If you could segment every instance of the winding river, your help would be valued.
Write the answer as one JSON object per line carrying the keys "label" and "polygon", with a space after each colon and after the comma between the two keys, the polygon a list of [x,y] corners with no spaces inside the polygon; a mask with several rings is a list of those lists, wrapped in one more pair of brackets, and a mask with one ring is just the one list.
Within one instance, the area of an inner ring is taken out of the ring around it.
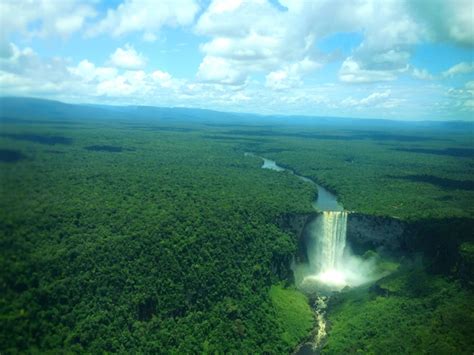
{"label": "winding river", "polygon": [[[318,354],[321,347],[327,335],[326,313],[326,309],[328,298],[327,296],[317,295],[315,301],[314,312],[315,314],[316,326],[312,334],[312,340],[300,344],[294,352],[295,355],[311,355]],[[259,157],[263,160],[262,168],[280,172],[287,171],[306,182],[316,185],[318,192],[317,198],[312,204],[314,209],[318,212],[328,211],[330,213],[337,211],[338,212],[345,211],[342,205],[338,203],[336,196],[323,187],[312,180],[306,177],[296,174],[293,170],[281,167],[274,161],[263,157]]]}
{"label": "winding river", "polygon": [[313,202],[313,206],[315,210],[320,211],[344,211],[343,206],[338,203],[336,196],[320,185],[316,183],[312,180],[306,177],[296,174],[293,170],[281,167],[275,161],[262,157],[263,163],[262,168],[267,169],[273,170],[281,172],[283,171],[287,171],[304,181],[312,184],[316,186],[318,190],[318,194],[317,199]]}

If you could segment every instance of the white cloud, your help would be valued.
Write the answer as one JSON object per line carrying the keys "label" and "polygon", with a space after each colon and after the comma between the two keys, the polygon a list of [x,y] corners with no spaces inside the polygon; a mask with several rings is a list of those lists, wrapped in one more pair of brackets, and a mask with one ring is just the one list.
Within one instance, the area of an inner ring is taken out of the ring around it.
{"label": "white cloud", "polygon": [[286,69],[308,57],[309,61],[321,63],[325,61],[316,49],[316,44],[319,39],[332,34],[344,32],[361,32],[365,35],[363,42],[343,68],[342,72],[346,71],[348,63],[357,63],[359,69],[350,74],[342,75],[342,80],[354,82],[365,82],[387,80],[394,80],[398,74],[406,69],[410,56],[410,48],[419,41],[423,32],[407,11],[403,1],[387,0],[381,7],[379,1],[369,0],[346,1],[310,0],[279,1],[288,9],[283,11],[265,0],[248,1],[234,1],[214,0],[201,16],[196,24],[196,32],[202,35],[211,36],[211,40],[200,47],[206,57],[210,56],[220,59],[245,79],[253,73],[262,72],[266,74],[267,87],[280,88],[292,86],[298,83],[298,74]]}
{"label": "white cloud", "polygon": [[431,74],[425,69],[413,68],[412,71],[412,75],[416,78],[422,80],[433,80],[434,78],[435,77]]}
{"label": "white cloud", "polygon": [[467,74],[474,72],[474,62],[469,63],[465,62],[461,62],[453,66],[441,74],[445,77],[451,77],[456,75]]}
{"label": "white cloud", "polygon": [[126,69],[140,69],[146,66],[146,58],[142,54],[137,52],[131,45],[127,44],[124,48],[117,48],[115,52],[110,55],[110,59],[109,61],[111,65],[119,68]]}
{"label": "white cloud", "polygon": [[198,79],[204,82],[215,83],[227,84],[234,85],[241,85],[245,83],[246,79],[246,75],[240,71],[233,67],[232,63],[228,61],[223,58],[211,56],[206,56],[200,65],[197,75]]}
{"label": "white cloud", "polygon": [[[342,83],[336,83],[314,86],[296,86],[286,91],[284,95],[277,91],[269,90],[259,83],[252,80],[241,86],[233,86],[210,83],[196,82],[175,78],[165,71],[124,70],[113,67],[99,66],[89,60],[85,59],[74,65],[59,58],[53,60],[40,57],[30,49],[13,47],[15,57],[8,59],[10,65],[6,66],[3,59],[0,71],[0,91],[8,95],[24,95],[54,98],[71,102],[86,102],[175,106],[197,107],[249,112],[289,114],[311,114],[325,116],[389,117],[399,118],[433,118],[434,100],[439,100],[437,94],[442,88],[435,85],[412,89],[392,84],[389,89],[386,85],[379,85],[375,91],[366,86],[349,86]],[[471,102],[474,83],[469,82],[465,87],[454,90],[446,95],[443,110],[436,117],[444,117],[450,115],[458,119],[472,113]]]}
{"label": "white cloud", "polygon": [[64,79],[70,75],[69,71],[67,69],[67,63],[64,59],[58,58],[49,58],[45,59],[40,57],[34,50],[28,47],[21,49],[10,42],[10,55],[7,57],[0,58],[0,70],[34,80],[42,80],[60,84]]}
{"label": "white cloud", "polygon": [[383,92],[375,92],[371,94],[367,97],[360,100],[360,104],[363,105],[370,105],[383,99],[385,99],[389,97],[391,93],[391,90],[387,90]]}
{"label": "white cloud", "polygon": [[170,74],[162,71],[155,71],[151,73],[148,73],[142,70],[127,70],[114,76],[98,82],[97,84],[93,89],[96,95],[114,98],[132,98],[141,97],[143,103],[145,103],[153,97],[157,99],[164,95],[173,96],[173,89],[175,88],[175,84],[174,80]]}
{"label": "white cloud", "polygon": [[363,41],[343,63],[339,73],[339,79],[344,82],[359,83],[364,83],[395,80],[399,75],[407,70],[413,47],[423,39],[424,29],[415,21],[407,10],[404,1],[386,0],[382,4],[378,1],[372,0],[362,1],[363,5],[353,3],[356,7],[360,6],[360,11],[353,9],[355,25],[353,30],[360,31],[364,34]]}
{"label": "white cloud", "polygon": [[175,79],[167,72],[156,70],[152,72],[146,72],[142,70],[125,70],[117,67],[105,66],[98,66],[89,60],[85,59],[74,65],[62,58],[42,58],[30,48],[21,49],[11,43],[11,55],[7,58],[0,58],[0,93],[11,95],[22,95],[46,97],[84,102],[115,102],[120,99],[122,104],[128,102],[150,103],[160,99],[171,104],[177,97],[176,92],[181,86],[180,81]]}
{"label": "white cloud", "polygon": [[154,80],[162,82],[163,81],[167,81],[171,80],[171,76],[169,73],[157,70],[152,73],[152,77]]}
{"label": "white cloud", "polygon": [[288,65],[284,65],[282,69],[270,72],[266,77],[265,86],[271,89],[276,90],[280,90],[292,88],[303,84],[302,76],[306,73],[308,73],[320,67],[321,64],[311,60],[309,58],[305,58],[299,62]]}
{"label": "white cloud", "polygon": [[42,58],[34,51],[28,47],[21,49],[14,44],[10,44],[10,54],[8,57],[0,58],[0,93],[11,95],[48,96],[55,96],[60,93],[65,92],[70,92],[77,89],[70,85],[74,80],[74,76],[67,68],[68,62],[61,58]]}
{"label": "white cloud", "polygon": [[71,0],[63,0],[59,1],[49,0],[9,1],[0,1],[0,19],[2,29],[2,33],[5,37],[12,33],[22,33],[31,36],[39,36],[44,37],[54,35],[66,37],[82,29],[87,19],[95,17],[96,13],[91,1]]}
{"label": "white cloud", "polygon": [[391,90],[386,90],[382,92],[375,92],[361,99],[356,99],[352,97],[349,97],[343,100],[341,103],[342,106],[356,107],[361,106],[379,106],[384,103],[386,103],[387,99],[391,96]]}
{"label": "white cloud", "polygon": [[[376,0],[333,1],[325,0],[306,0],[279,1],[287,9],[283,11],[266,0],[244,1],[236,1],[214,0],[200,17],[195,29],[198,34],[212,37],[209,41],[200,47],[204,55],[203,63],[207,62],[207,57],[213,57],[213,63],[218,57],[224,67],[233,69],[234,75],[244,81],[254,73],[265,73],[267,87],[274,88],[291,87],[298,83],[298,76],[288,71],[287,67],[307,57],[316,62],[325,62],[315,48],[319,39],[337,33],[359,32],[363,34],[363,39],[360,45],[342,65],[340,79],[345,82],[369,82],[394,80],[401,74],[407,71],[414,46],[430,38],[434,40],[449,40],[455,43],[468,43],[467,37],[472,36],[472,0],[434,0],[438,6],[453,16],[448,17],[429,1],[385,0],[382,4]],[[411,73],[417,78],[429,79],[430,75],[425,71],[418,69]],[[419,17],[419,8],[424,6],[431,8]],[[433,29],[433,23],[439,23],[438,29]],[[229,82],[228,76],[224,76],[222,82]]]}
{"label": "white cloud", "polygon": [[[451,109],[459,109],[466,112],[474,112],[474,81],[468,81],[463,87],[451,88],[447,91],[447,95],[450,99],[451,103]],[[471,121],[472,119],[472,113],[471,115]]]}
{"label": "white cloud", "polygon": [[[410,74],[419,79],[433,78],[426,70],[407,67],[414,45],[426,40],[445,41],[459,45],[470,46],[474,45],[474,28],[472,24],[473,2],[469,0],[384,0],[382,5],[380,0],[281,0],[279,6],[267,0],[215,0],[210,2],[200,17],[194,29],[197,34],[209,38],[199,47],[204,55],[196,77],[202,82],[241,85],[249,82],[252,75],[263,74],[267,88],[279,90],[303,86],[305,76],[310,74],[328,59],[317,51],[318,40],[333,34],[353,32],[362,34],[362,43],[343,61],[339,74],[340,81],[364,83],[393,80],[410,68]],[[12,34],[23,34],[27,37],[68,36],[82,30],[90,34],[109,34],[116,37],[136,33],[145,41],[152,42],[157,40],[159,31],[164,27],[191,26],[205,2],[198,0],[123,0],[114,7],[107,9],[97,20],[98,0],[38,0],[18,1],[0,1],[0,19],[2,30],[0,36],[0,57],[9,58],[14,54],[7,38]],[[144,69],[146,59],[132,47],[118,48],[109,64],[121,69]],[[445,77],[472,72],[473,63],[461,63],[445,72]],[[301,63],[306,62],[315,64],[306,70]]]}
{"label": "white cloud", "polygon": [[474,28],[473,24],[474,2],[471,0],[415,0],[406,2],[410,12],[414,14],[426,27],[428,33],[433,40],[444,41],[448,41],[465,46],[474,46]]}
{"label": "white cloud", "polygon": [[96,90],[97,95],[103,96],[122,97],[126,97],[132,95],[138,91],[138,87],[134,87],[128,82],[124,76],[118,76],[108,80],[102,81],[97,85]]}
{"label": "white cloud", "polygon": [[155,42],[158,38],[156,34],[149,32],[145,32],[143,35],[143,40],[146,42]]}
{"label": "white cloud", "polygon": [[177,86],[175,80],[169,73],[158,70],[148,73],[142,70],[125,70],[121,71],[114,67],[98,67],[87,60],[83,60],[75,67],[69,67],[68,70],[79,78],[79,85],[87,88],[88,94],[93,96],[122,97],[132,96],[138,94],[143,95],[144,98],[151,93],[159,91],[163,88],[172,89]]}
{"label": "white cloud", "polygon": [[474,99],[470,99],[465,101],[463,106],[468,110],[470,111],[474,111]]}
{"label": "white cloud", "polygon": [[68,67],[68,70],[73,74],[81,78],[85,82],[109,80],[117,76],[118,72],[116,68],[110,67],[96,67],[94,64],[87,60],[82,60],[77,66],[73,67]]}
{"label": "white cloud", "polygon": [[470,81],[465,84],[466,89],[469,90],[470,90],[471,94],[473,94],[474,96],[474,80],[472,81]]}
{"label": "white cloud", "polygon": [[[341,67],[339,71],[339,79],[344,82],[349,83],[367,83],[385,81],[391,81],[397,79],[397,73],[401,72],[398,70],[376,70],[366,69],[362,67],[360,63],[356,62],[351,56],[343,62]],[[406,70],[406,67],[401,70]]]}
{"label": "white cloud", "polygon": [[152,41],[156,39],[155,33],[165,26],[174,27],[191,25],[200,7],[198,1],[194,0],[162,0],[158,1],[152,0],[126,0],[115,9],[109,9],[105,17],[89,30],[89,35],[95,35],[105,33],[116,37],[135,32],[143,32],[144,39],[148,41]]}
{"label": "white cloud", "polygon": [[153,72],[152,71],[151,76],[152,80],[156,83],[165,88],[178,88],[180,84],[168,73],[163,71],[157,70]]}
{"label": "white cloud", "polygon": [[302,29],[296,20],[296,14],[281,11],[265,0],[247,1],[229,1],[217,0],[212,2],[208,8],[199,19],[195,29],[198,34],[213,37],[200,47],[205,56],[199,69],[198,77],[203,77],[203,71],[209,67],[207,63],[219,64],[222,69],[216,67],[212,68],[227,75],[213,75],[213,82],[227,83],[232,82],[242,84],[247,80],[250,74],[262,72],[267,74],[267,84],[272,87],[288,86],[288,82],[282,83],[283,77],[297,83],[300,73],[296,73],[292,66],[298,66],[303,60],[312,63],[317,61],[311,48],[314,43],[314,37],[309,34],[299,33]]}
{"label": "white cloud", "polygon": [[266,87],[277,90],[287,89],[296,86],[301,85],[301,79],[297,76],[290,76],[290,73],[284,70],[279,70],[269,73],[266,77]]}

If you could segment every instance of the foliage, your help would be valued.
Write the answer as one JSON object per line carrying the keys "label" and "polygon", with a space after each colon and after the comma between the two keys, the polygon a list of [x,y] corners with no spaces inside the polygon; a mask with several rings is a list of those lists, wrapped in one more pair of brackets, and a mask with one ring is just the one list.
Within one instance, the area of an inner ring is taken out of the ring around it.
{"label": "foliage", "polygon": [[[311,319],[304,296],[280,285],[298,245],[295,235],[282,231],[275,223],[283,216],[313,212],[310,204],[317,192],[314,187],[290,174],[260,169],[261,161],[253,156],[244,156],[243,152],[256,152],[313,179],[335,192],[347,209],[371,214],[395,216],[418,223],[421,239],[416,241],[446,274],[457,271],[463,283],[428,274],[423,270],[400,269],[371,288],[351,290],[333,298],[329,312],[331,327],[326,352],[341,353],[360,351],[378,353],[399,352],[472,353],[472,292],[462,287],[472,285],[472,242],[465,235],[472,233],[473,181],[472,137],[470,133],[454,129],[399,126],[318,124],[276,126],[262,118],[184,109],[115,108],[61,105],[44,101],[20,106],[14,100],[1,111],[0,156],[0,353],[30,352],[243,353],[288,353],[307,334]],[[379,260],[376,266],[383,271],[394,271],[398,264]],[[229,117],[247,122],[225,122]]]}
{"label": "foliage", "polygon": [[[203,139],[196,133],[132,128],[130,121],[124,124],[113,122],[77,122],[70,124],[4,125],[3,130],[13,135],[1,139],[0,146],[23,152],[28,159],[1,163],[0,240],[0,283],[2,290],[0,298],[0,346],[2,353],[18,351],[143,352],[284,352],[290,350],[284,328],[280,328],[268,291],[280,279],[272,270],[288,266],[297,246],[293,236],[282,232],[274,222],[280,214],[310,212],[314,188],[288,174],[279,174],[261,169],[258,158],[245,157],[229,145]],[[70,144],[38,140],[38,136],[68,137]],[[89,146],[110,146],[124,149],[90,150]]]}
{"label": "foliage", "polygon": [[[249,146],[267,157],[275,160],[281,165],[290,167],[301,175],[309,177],[335,193],[346,209],[373,215],[392,216],[411,221],[433,218],[462,217],[472,218],[474,211],[474,149],[472,149],[472,133],[446,130],[409,129],[396,135],[383,128],[370,128],[370,132],[352,127],[317,127],[275,129],[264,136],[266,140],[253,147]],[[249,137],[252,132],[240,130],[240,137]],[[424,147],[425,149],[414,149],[414,147]]]}
{"label": "foliage", "polygon": [[323,349],[323,353],[330,354],[352,353],[383,354],[418,353],[455,354],[470,354],[474,349],[474,343],[471,332],[474,327],[474,295],[457,284],[440,276],[429,275],[421,269],[413,268],[405,268],[381,280],[374,286],[350,290],[332,298],[329,313],[330,331],[327,343]]}
{"label": "foliage", "polygon": [[270,290],[270,298],[276,310],[276,318],[279,325],[283,330],[283,336],[290,349],[294,349],[298,344],[301,339],[308,335],[314,323],[313,314],[308,301],[307,297],[295,289],[291,288],[285,288],[280,285],[273,285]]}

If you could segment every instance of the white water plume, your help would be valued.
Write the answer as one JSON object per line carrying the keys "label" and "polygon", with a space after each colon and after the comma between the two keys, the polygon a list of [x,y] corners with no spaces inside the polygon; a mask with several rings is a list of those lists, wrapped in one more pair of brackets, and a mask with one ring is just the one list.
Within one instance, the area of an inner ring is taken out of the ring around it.
{"label": "white water plume", "polygon": [[315,220],[309,224],[306,231],[307,235],[307,254],[309,265],[297,265],[296,276],[297,282],[301,288],[309,291],[318,290],[330,290],[328,291],[340,290],[346,286],[355,287],[374,280],[378,278],[375,274],[375,261],[370,259],[364,259],[351,255],[350,249],[346,247],[347,212],[343,211],[323,211]]}
{"label": "white water plume", "polygon": [[[323,211],[315,220],[311,222],[305,231],[306,237],[306,245],[308,264],[293,265],[293,269],[297,286],[309,293],[326,290],[331,291],[340,290],[346,286],[355,287],[378,279],[387,273],[377,271],[377,257],[365,258],[353,256],[346,244],[346,233],[348,212],[344,211],[343,206],[338,203],[336,197],[330,192],[306,177],[298,175],[294,171],[286,169],[278,165],[275,161],[262,157],[263,162],[262,168],[279,172],[287,171],[306,182],[317,185],[319,195],[313,205],[316,211]],[[244,154],[254,156],[253,152]]]}
{"label": "white water plume", "polygon": [[311,260],[315,263],[314,268],[320,272],[324,273],[338,268],[341,264],[346,241],[347,212],[323,211],[321,218],[316,219],[316,246],[312,252],[316,254]]}

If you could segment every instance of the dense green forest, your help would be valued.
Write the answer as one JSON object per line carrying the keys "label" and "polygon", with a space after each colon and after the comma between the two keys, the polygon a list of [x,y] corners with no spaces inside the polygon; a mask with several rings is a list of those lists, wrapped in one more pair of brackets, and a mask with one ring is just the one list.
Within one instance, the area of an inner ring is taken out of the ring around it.
{"label": "dense green forest", "polygon": [[474,327],[474,307],[471,293],[456,283],[443,277],[430,275],[418,267],[401,270],[383,279],[370,288],[364,287],[347,291],[337,295],[331,299],[331,309],[329,321],[332,326],[324,353],[335,354],[358,352],[378,354],[389,353],[470,354],[473,348],[472,331]]}
{"label": "dense green forest", "polygon": [[396,130],[396,134],[389,129],[373,129],[362,127],[359,130],[352,128],[317,127],[311,128],[291,127],[284,130],[255,128],[244,130],[229,129],[222,132],[219,137],[222,141],[237,139],[251,139],[249,145],[255,150],[278,161],[280,165],[291,167],[297,173],[311,178],[335,193],[346,209],[376,215],[387,215],[409,220],[415,220],[423,218],[472,217],[474,210],[474,183],[473,179],[474,163],[473,130],[444,130],[423,128]]}
{"label": "dense green forest", "polygon": [[[261,159],[243,153],[256,152],[317,181],[336,193],[347,209],[369,214],[396,217],[418,226],[420,240],[411,254],[397,255],[400,266],[396,272],[367,287],[339,292],[329,303],[330,332],[324,350],[328,353],[400,353],[404,352],[473,353],[472,333],[474,329],[473,274],[474,150],[472,146],[472,128],[396,127],[365,124],[350,128],[342,124],[301,123],[276,127],[269,118],[236,117],[218,113],[158,110],[136,111],[129,108],[117,112],[94,107],[63,107],[48,103],[46,108],[30,109],[7,103],[2,106],[0,137],[0,353],[32,352],[257,353],[291,353],[311,332],[315,321],[307,297],[293,287],[290,265],[298,247],[298,235],[280,225],[281,216],[310,214],[317,189],[292,175],[261,169]],[[451,241],[453,254],[441,261],[438,251]],[[439,224],[435,231],[422,226],[432,220]]]}

